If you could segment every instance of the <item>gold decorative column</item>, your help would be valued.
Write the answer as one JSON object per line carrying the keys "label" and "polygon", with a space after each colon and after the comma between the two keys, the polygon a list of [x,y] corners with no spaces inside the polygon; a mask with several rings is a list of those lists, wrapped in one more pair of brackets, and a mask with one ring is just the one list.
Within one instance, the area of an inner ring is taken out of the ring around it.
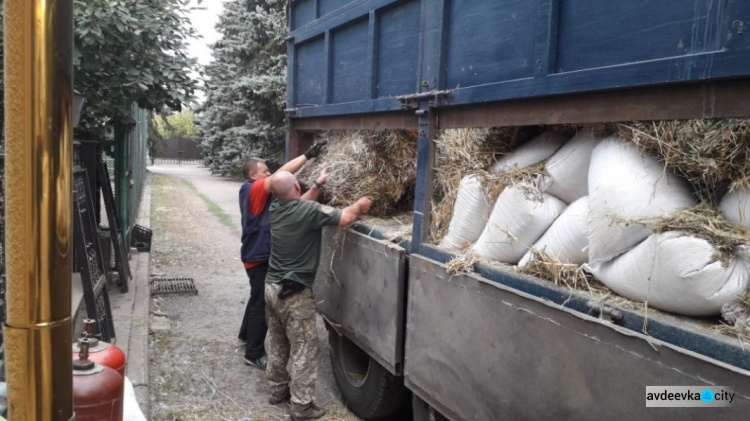
{"label": "gold decorative column", "polygon": [[71,337],[72,204],[72,111],[73,0],[4,0],[5,75],[6,213],[7,318],[4,330],[10,420],[73,420]]}

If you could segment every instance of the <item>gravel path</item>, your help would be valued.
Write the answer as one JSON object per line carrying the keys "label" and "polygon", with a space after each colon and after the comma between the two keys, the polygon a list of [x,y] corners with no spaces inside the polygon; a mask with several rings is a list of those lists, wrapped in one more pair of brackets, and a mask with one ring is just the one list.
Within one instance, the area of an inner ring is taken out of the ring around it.
{"label": "gravel path", "polygon": [[[211,199],[210,177],[204,177],[205,169],[195,168],[202,181],[197,188],[183,168],[176,174],[154,168],[152,178],[152,226],[151,275],[172,278],[192,277],[199,292],[196,296],[157,295],[151,301],[150,370],[151,420],[287,420],[287,406],[275,407],[267,404],[268,394],[265,386],[263,372],[246,366],[243,362],[244,345],[236,339],[249,291],[248,280],[239,258],[239,221]],[[330,410],[324,420],[358,420],[342,406],[331,372],[326,332],[319,319],[319,333],[321,341],[321,359],[316,402]],[[214,177],[218,187],[214,190],[226,192],[231,179]],[[229,206],[216,198],[225,207]]]}

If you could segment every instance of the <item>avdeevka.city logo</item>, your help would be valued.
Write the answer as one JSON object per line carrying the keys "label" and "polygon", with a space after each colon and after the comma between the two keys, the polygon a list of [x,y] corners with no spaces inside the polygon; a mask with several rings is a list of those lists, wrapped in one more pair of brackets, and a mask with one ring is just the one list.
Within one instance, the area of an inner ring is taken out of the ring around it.
{"label": "avdeevka.city logo", "polygon": [[735,395],[731,387],[719,386],[705,387],[707,386],[646,386],[646,407],[727,407],[732,405]]}

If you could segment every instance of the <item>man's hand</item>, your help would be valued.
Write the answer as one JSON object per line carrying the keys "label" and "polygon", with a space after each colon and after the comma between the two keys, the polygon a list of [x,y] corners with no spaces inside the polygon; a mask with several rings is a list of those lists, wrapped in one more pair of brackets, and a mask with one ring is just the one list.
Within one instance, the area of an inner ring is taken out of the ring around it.
{"label": "man's hand", "polygon": [[370,209],[372,202],[370,198],[366,196],[359,199],[351,205],[343,209],[338,225],[341,227],[347,226],[356,221],[359,215],[368,213]]}
{"label": "man's hand", "polygon": [[322,186],[326,182],[328,177],[330,176],[331,172],[329,168],[324,168],[321,172],[319,176],[316,181],[317,184]]}
{"label": "man's hand", "polygon": [[317,142],[307,150],[304,154],[304,155],[308,160],[316,157],[320,155],[322,147],[326,145],[327,144],[327,140],[322,140],[318,142]]}
{"label": "man's hand", "polygon": [[372,204],[372,200],[369,197],[365,196],[357,200],[356,204],[359,206],[359,210],[361,214],[367,214],[369,211]]}

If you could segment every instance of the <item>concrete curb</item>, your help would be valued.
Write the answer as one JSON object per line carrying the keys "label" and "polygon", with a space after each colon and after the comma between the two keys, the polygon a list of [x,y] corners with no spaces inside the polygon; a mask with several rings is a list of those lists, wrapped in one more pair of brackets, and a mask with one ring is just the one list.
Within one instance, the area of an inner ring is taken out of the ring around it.
{"label": "concrete curb", "polygon": [[[110,299],[113,311],[117,343],[125,352],[127,359],[127,365],[126,374],[133,384],[138,403],[145,417],[149,419],[150,402],[149,397],[149,344],[150,274],[150,252],[140,252],[130,257],[131,271],[133,275],[130,285],[130,292],[122,294],[114,289],[110,291]],[[150,227],[151,196],[151,175],[147,171],[136,223],[141,226]]]}
{"label": "concrete curb", "polygon": [[[139,252],[137,258],[137,269],[134,274],[134,284],[135,290],[132,316],[132,325],[129,346],[130,353],[129,360],[128,374],[133,384],[139,404],[146,418],[149,419],[150,400],[149,395],[149,337],[150,281],[150,252]],[[151,174],[147,171],[144,183],[143,190],[136,223],[142,226],[150,228],[151,200]]]}

